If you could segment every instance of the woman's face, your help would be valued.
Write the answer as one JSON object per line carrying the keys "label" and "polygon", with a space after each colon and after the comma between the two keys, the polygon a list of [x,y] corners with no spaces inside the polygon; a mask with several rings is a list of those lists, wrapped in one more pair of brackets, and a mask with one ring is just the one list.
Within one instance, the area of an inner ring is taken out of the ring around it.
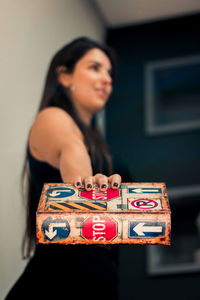
{"label": "woman's face", "polygon": [[112,91],[112,85],[111,70],[112,66],[110,61],[107,55],[101,50],[96,48],[90,50],[77,62],[74,71],[70,76],[68,73],[68,87],[74,86],[74,90],[71,91],[71,97],[75,104],[79,112],[83,112],[93,114],[104,107]]}

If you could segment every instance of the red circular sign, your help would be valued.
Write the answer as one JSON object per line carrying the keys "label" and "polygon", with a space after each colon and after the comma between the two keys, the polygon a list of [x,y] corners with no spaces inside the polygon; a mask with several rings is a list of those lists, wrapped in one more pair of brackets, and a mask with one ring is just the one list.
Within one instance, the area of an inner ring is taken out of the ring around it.
{"label": "red circular sign", "polygon": [[94,242],[103,241],[110,241],[116,237],[117,233],[117,223],[111,218],[107,216],[93,215],[94,216],[89,216],[84,222],[81,234],[86,239],[90,241],[96,241]]}
{"label": "red circular sign", "polygon": [[97,201],[107,201],[115,198],[120,196],[120,191],[109,188],[105,191],[104,192],[99,190],[98,188],[93,188],[93,190],[89,191],[80,191],[80,197],[82,197],[90,200]]}
{"label": "red circular sign", "polygon": [[155,201],[151,199],[143,198],[139,199],[138,199],[131,202],[131,205],[136,208],[141,209],[152,209],[158,206],[158,203]]}

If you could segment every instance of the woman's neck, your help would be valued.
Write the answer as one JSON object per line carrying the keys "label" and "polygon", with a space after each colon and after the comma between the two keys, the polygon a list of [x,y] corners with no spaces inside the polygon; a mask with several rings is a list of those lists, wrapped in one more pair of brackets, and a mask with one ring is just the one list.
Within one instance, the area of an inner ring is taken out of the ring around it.
{"label": "woman's neck", "polygon": [[76,109],[81,120],[85,125],[89,127],[91,126],[91,122],[94,115],[94,114],[88,111],[89,110],[85,110],[81,107],[77,107],[76,105]]}

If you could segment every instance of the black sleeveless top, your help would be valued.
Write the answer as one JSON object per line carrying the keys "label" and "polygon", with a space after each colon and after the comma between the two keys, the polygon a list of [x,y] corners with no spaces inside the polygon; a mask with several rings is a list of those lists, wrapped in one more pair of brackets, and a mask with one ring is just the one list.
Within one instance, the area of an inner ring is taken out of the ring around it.
{"label": "black sleeveless top", "polygon": [[27,149],[27,155],[30,172],[33,183],[37,196],[38,200],[39,200],[42,190],[44,183],[62,183],[62,179],[60,173],[60,171],[49,164],[48,163],[37,160],[31,153],[29,147]]}

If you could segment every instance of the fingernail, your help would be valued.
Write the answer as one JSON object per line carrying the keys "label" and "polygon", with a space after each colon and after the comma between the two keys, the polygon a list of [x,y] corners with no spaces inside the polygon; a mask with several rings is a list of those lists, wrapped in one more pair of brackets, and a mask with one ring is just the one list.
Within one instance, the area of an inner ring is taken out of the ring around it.
{"label": "fingernail", "polygon": [[119,184],[115,182],[113,185],[115,187],[119,186],[117,185]]}
{"label": "fingernail", "polygon": [[82,184],[79,182],[78,181],[76,185],[79,186]]}
{"label": "fingernail", "polygon": [[101,187],[102,189],[106,188],[106,184],[102,184]]}
{"label": "fingernail", "polygon": [[87,188],[92,188],[92,185],[91,184],[87,184]]}

